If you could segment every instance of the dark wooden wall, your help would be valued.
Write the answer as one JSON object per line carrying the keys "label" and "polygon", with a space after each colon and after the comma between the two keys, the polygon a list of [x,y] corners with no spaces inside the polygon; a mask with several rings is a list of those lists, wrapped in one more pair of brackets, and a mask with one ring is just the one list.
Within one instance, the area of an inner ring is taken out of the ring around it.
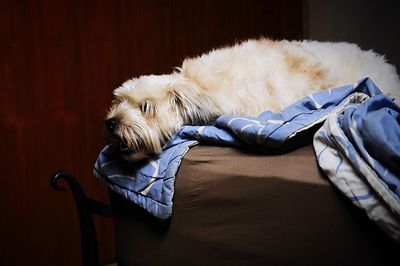
{"label": "dark wooden wall", "polygon": [[[174,66],[179,66],[182,59],[234,41],[263,35],[275,38],[302,38],[302,1],[223,0],[191,1],[186,0],[132,1],[66,1],[34,1],[0,0],[0,152],[1,173],[0,204],[0,265],[79,265],[81,260],[79,226],[72,196],[68,193],[56,193],[49,188],[49,177],[55,170],[65,169],[77,176],[89,196],[107,202],[106,188],[93,177],[92,168],[98,153],[105,143],[102,130],[103,118],[112,97],[112,90],[125,80],[135,75],[146,74],[170,73]],[[112,220],[97,218],[96,223],[99,239],[102,264],[112,262],[115,256]]]}

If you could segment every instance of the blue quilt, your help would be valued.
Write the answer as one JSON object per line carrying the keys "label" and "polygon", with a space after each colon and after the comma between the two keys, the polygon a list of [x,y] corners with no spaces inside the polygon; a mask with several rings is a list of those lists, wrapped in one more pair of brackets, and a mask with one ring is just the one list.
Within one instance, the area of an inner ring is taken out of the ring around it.
{"label": "blue quilt", "polygon": [[[241,147],[259,152],[283,151],[290,146],[299,144],[298,136],[303,132],[319,130],[314,137],[314,145],[319,164],[334,184],[358,206],[365,209],[368,215],[396,239],[400,239],[400,192],[399,170],[400,160],[400,150],[399,107],[390,99],[384,96],[370,79],[366,78],[354,84],[337,88],[307,96],[279,113],[267,111],[256,117],[242,117],[227,115],[219,117],[214,126],[185,126],[180,129],[166,146],[162,154],[150,160],[139,163],[129,163],[121,159],[111,146],[106,146],[100,154],[94,168],[94,174],[108,185],[111,189],[144,208],[159,219],[168,219],[172,213],[174,186],[175,177],[182,159],[191,146],[204,142]],[[350,172],[352,176],[359,176],[365,185],[365,189],[355,189],[350,193],[337,183],[338,175],[342,178],[339,183],[347,179]],[[376,210],[366,208],[374,204],[364,205],[358,203],[372,198],[378,198],[382,206],[386,207],[385,211],[381,211],[376,215]],[[371,174],[361,175],[360,158],[366,163],[370,172],[374,174],[375,181],[370,181]],[[333,124],[342,130],[343,137],[330,128]]]}
{"label": "blue quilt", "polygon": [[324,171],[335,186],[357,206],[365,210],[369,218],[375,222],[395,240],[400,241],[400,134],[400,107],[383,95],[378,95],[358,104],[349,104],[343,111],[331,114],[323,125],[314,136],[314,147],[319,165]]}

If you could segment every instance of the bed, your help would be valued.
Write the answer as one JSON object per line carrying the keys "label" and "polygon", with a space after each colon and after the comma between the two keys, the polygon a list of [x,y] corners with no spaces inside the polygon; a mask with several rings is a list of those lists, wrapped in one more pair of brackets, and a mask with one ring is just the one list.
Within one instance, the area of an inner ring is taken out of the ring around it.
{"label": "bed", "polygon": [[110,197],[115,225],[118,264],[124,265],[305,265],[396,265],[399,246],[345,199],[329,182],[322,172],[318,168],[312,146],[308,145],[285,154],[277,155],[264,155],[250,154],[234,148],[210,146],[197,146],[191,149],[183,160],[176,179],[173,216],[165,221],[160,221],[118,194],[111,192]]}

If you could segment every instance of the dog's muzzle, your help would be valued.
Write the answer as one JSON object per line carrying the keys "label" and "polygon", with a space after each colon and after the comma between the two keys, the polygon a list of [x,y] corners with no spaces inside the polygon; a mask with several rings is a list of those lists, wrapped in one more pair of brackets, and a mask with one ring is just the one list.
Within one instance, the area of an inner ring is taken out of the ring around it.
{"label": "dog's muzzle", "polygon": [[121,153],[127,155],[135,151],[132,148],[128,147],[128,145],[115,134],[117,128],[119,123],[118,119],[113,117],[114,118],[110,118],[105,121],[105,126],[107,130],[108,134],[108,141],[112,144],[110,145],[115,145],[119,149]]}

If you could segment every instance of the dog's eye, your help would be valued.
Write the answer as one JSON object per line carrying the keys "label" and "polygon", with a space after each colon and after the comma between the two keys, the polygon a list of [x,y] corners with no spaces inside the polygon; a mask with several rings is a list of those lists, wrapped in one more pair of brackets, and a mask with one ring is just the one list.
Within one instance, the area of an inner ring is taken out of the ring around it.
{"label": "dog's eye", "polygon": [[142,103],[139,107],[140,110],[143,114],[145,112],[146,108],[146,104],[144,103],[143,105]]}
{"label": "dog's eye", "polygon": [[147,116],[153,116],[154,111],[154,107],[153,106],[150,102],[146,100],[146,101],[143,102],[139,107],[139,108],[143,114],[144,113]]}

